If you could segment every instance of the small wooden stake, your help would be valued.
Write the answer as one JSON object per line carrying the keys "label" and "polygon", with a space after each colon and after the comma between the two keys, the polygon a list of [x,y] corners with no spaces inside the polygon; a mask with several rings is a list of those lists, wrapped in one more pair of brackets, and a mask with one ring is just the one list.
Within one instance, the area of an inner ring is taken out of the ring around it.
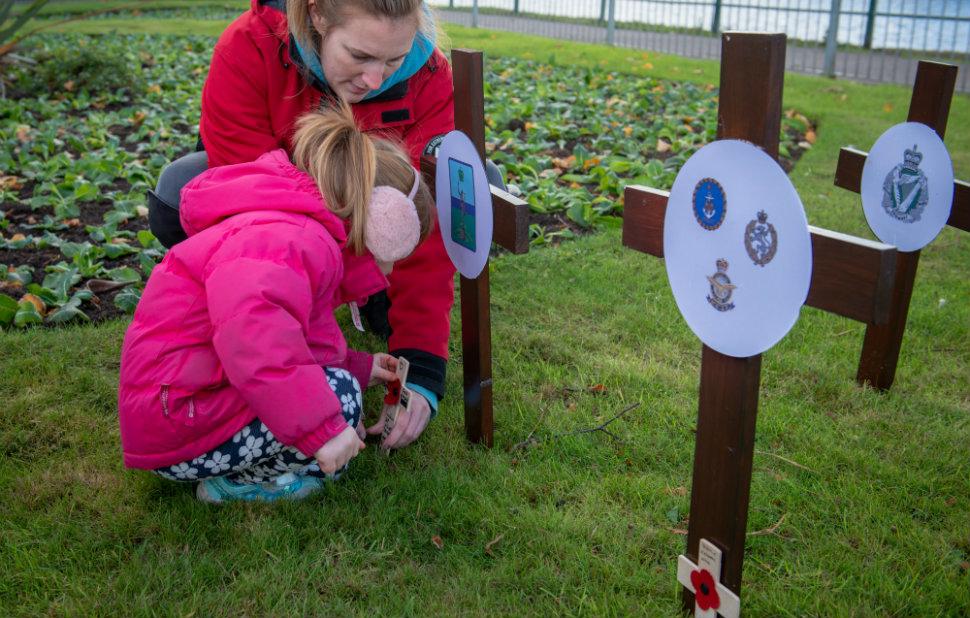
{"label": "small wooden stake", "polygon": [[[492,375],[490,318],[489,264],[487,260],[483,272],[474,280],[460,275],[461,318],[463,360],[463,377],[466,438],[473,443],[482,443],[491,448],[493,442]],[[455,98],[455,127],[467,135],[475,145],[484,164],[485,157],[483,52],[455,48],[452,52]]]}

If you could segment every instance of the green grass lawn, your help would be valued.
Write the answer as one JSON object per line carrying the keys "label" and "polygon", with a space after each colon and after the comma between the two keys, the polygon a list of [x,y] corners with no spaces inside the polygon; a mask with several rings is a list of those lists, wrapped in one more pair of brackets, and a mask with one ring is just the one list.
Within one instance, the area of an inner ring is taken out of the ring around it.
{"label": "green grass lawn", "polygon": [[[461,357],[456,306],[447,399],[422,441],[386,460],[370,448],[353,461],[351,473],[323,494],[295,504],[210,507],[196,502],[190,488],[122,468],[115,405],[119,350],[126,323],[0,333],[0,557],[0,609],[4,615],[582,615],[674,616],[679,608],[675,557],[685,549],[701,346],[677,313],[661,261],[624,249],[615,229],[520,256],[501,256],[491,266],[496,435],[492,451],[464,444],[461,404]],[[791,333],[764,357],[742,600],[749,616],[961,616],[970,613],[970,291],[966,278],[970,244],[966,234],[948,228],[923,254],[895,386],[886,395],[859,388],[853,380],[864,326],[807,307]],[[883,130],[906,118],[909,91],[789,75],[784,106],[798,108],[817,124],[818,140],[791,172],[812,224],[870,238],[857,197],[831,185],[839,146],[853,144],[867,150]],[[484,49],[489,56],[508,55],[717,84],[717,64],[449,26],[453,46]],[[970,178],[970,98],[956,97],[947,136],[957,178]],[[641,405],[610,426],[620,443],[601,433],[553,437],[599,424],[634,402]],[[171,28],[169,21],[71,23],[71,29]],[[509,452],[534,431],[540,444]],[[349,335],[362,348],[375,342]],[[215,35],[225,23],[206,24]]]}

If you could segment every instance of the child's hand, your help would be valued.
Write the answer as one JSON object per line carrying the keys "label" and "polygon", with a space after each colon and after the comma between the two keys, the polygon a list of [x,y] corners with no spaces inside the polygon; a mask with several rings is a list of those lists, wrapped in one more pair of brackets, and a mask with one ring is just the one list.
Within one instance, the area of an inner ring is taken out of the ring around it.
{"label": "child's hand", "polygon": [[398,362],[397,358],[385,353],[377,353],[373,355],[372,366],[368,386],[373,386],[379,383],[393,381],[396,377]]}
{"label": "child's hand", "polygon": [[362,450],[365,448],[365,443],[361,441],[355,428],[347,426],[347,428],[324,444],[314,455],[321,470],[327,474],[333,474],[345,465]]}

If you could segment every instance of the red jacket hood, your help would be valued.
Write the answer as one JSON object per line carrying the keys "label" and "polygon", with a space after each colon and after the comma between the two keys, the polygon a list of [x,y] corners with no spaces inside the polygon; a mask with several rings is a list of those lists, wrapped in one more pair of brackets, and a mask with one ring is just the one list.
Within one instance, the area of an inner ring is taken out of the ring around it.
{"label": "red jacket hood", "polygon": [[192,236],[234,215],[256,211],[273,211],[307,215],[320,223],[341,246],[346,240],[345,222],[329,210],[312,177],[296,168],[290,161],[285,151],[280,149],[266,153],[253,162],[211,168],[195,178],[182,188],[180,210],[181,223],[187,235]]}
{"label": "red jacket hood", "polygon": [[285,1],[281,0],[251,0],[251,11],[255,15],[265,24],[267,28],[275,37],[284,42],[288,42],[289,36],[285,10]]}

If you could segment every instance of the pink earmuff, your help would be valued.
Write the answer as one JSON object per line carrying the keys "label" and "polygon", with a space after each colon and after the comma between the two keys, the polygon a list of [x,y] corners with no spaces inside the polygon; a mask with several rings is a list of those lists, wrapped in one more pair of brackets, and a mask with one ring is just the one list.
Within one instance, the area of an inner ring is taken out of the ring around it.
{"label": "pink earmuff", "polygon": [[410,255],[417,245],[420,237],[420,221],[413,201],[419,187],[420,177],[415,170],[415,180],[409,195],[405,196],[400,190],[387,186],[375,186],[369,206],[367,221],[365,225],[365,246],[377,261],[391,263],[402,259]]}

